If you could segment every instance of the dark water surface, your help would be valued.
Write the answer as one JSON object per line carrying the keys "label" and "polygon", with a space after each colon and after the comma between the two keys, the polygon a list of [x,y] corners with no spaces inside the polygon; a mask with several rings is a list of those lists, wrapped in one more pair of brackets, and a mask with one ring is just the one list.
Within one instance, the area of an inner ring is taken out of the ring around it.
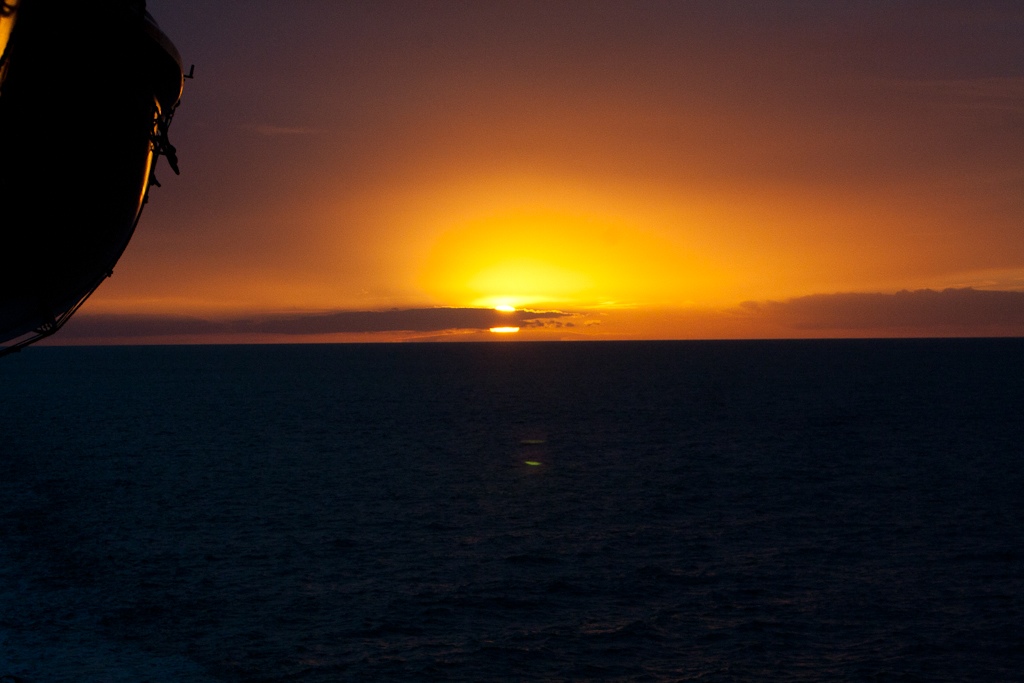
{"label": "dark water surface", "polygon": [[0,360],[0,673],[35,682],[438,680],[805,681],[1020,681],[1024,659],[1024,340],[889,341],[37,348]]}

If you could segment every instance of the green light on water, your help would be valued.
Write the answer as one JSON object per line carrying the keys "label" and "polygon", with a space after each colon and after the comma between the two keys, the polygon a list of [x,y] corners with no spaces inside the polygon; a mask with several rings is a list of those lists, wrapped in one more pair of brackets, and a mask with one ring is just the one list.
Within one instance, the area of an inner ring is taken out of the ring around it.
{"label": "green light on water", "polygon": [[525,461],[525,464],[532,466],[539,466],[541,463],[537,461]]}

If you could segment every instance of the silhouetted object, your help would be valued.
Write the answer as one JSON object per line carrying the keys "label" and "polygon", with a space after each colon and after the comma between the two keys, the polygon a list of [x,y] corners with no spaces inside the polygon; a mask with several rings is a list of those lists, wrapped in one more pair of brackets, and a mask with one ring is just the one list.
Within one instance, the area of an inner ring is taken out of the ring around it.
{"label": "silhouetted object", "polygon": [[157,184],[153,171],[157,157],[165,156],[174,172],[178,173],[176,153],[166,134],[182,91],[183,71],[177,50],[156,25],[141,0],[111,0],[92,2],[56,2],[52,0],[0,0],[0,198],[0,343],[11,343],[0,350],[1,356],[55,332],[111,272],[131,238],[151,184]]}

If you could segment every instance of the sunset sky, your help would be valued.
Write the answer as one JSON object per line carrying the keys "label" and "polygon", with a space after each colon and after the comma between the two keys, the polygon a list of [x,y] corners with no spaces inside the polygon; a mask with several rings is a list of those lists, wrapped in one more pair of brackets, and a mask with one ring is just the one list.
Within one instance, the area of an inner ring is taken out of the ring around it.
{"label": "sunset sky", "polygon": [[[1021,2],[632,0],[536,1],[148,0],[149,9],[195,71],[170,132],[181,161],[180,178],[162,164],[139,228],[117,269],[54,342],[458,340],[922,336],[1024,334],[1024,6]],[[519,333],[499,335],[487,329],[519,326]]]}

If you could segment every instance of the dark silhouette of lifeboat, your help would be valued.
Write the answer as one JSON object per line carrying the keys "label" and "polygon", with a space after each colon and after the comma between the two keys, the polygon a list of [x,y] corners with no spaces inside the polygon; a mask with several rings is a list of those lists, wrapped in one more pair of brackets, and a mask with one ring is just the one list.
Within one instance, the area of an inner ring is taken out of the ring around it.
{"label": "dark silhouette of lifeboat", "polygon": [[179,54],[146,11],[143,0],[0,0],[0,287],[0,345],[1,356],[56,332],[112,271],[133,234],[151,185],[157,184],[153,168],[162,154],[177,174],[177,158],[166,134],[182,91],[184,74]]}

